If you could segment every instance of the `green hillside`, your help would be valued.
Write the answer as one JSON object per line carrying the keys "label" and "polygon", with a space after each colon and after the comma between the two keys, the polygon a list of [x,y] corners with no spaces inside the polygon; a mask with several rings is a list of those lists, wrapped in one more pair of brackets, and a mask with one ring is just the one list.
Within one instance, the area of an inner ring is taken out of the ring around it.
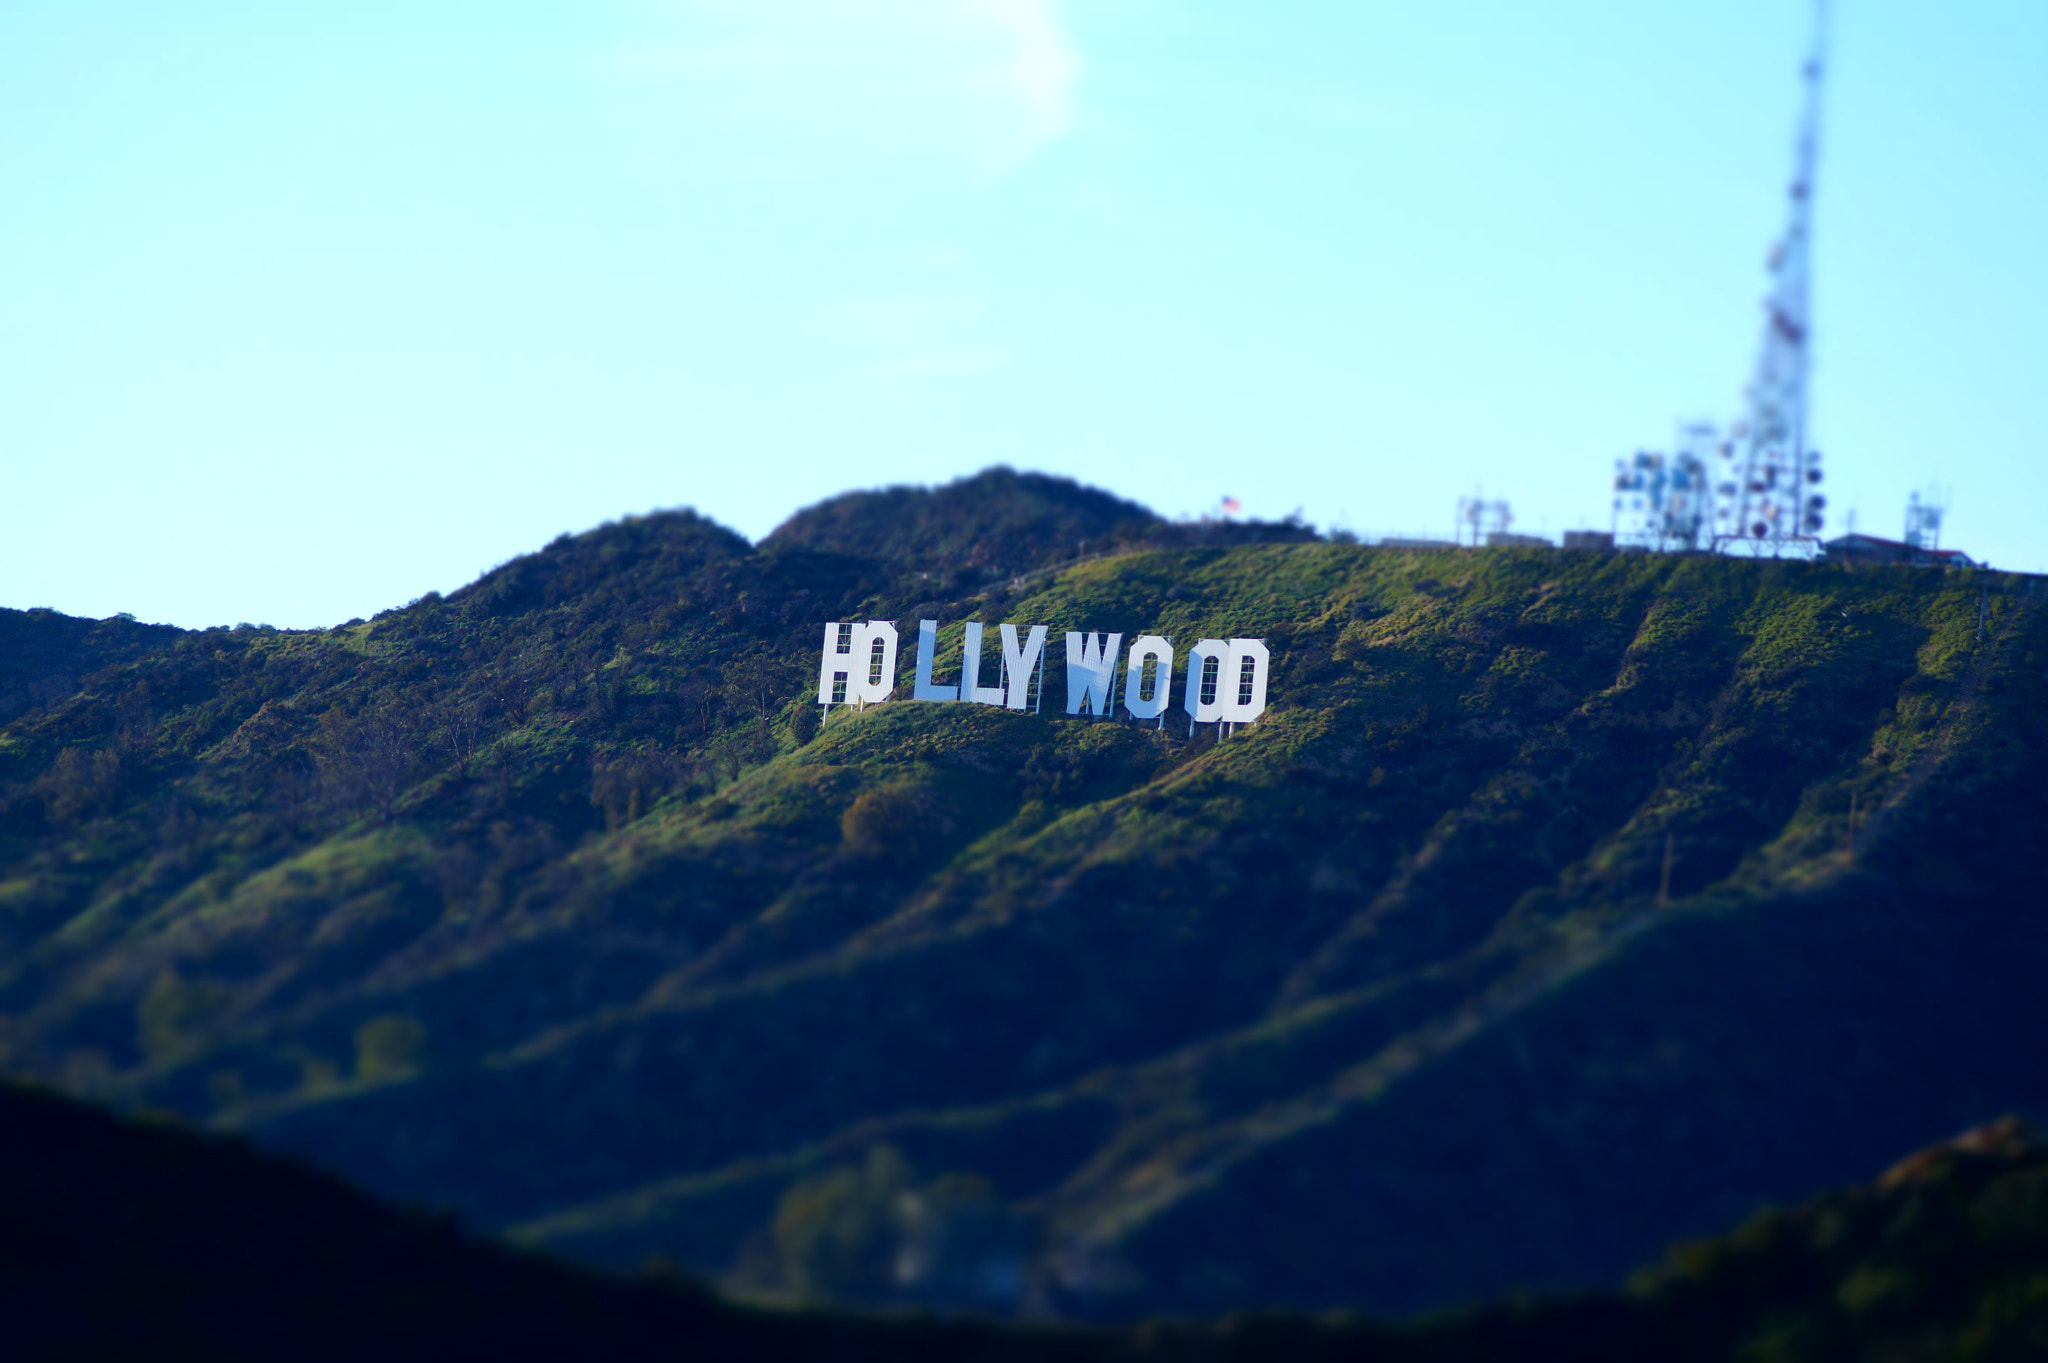
{"label": "green hillside", "polygon": [[[1075,485],[998,471],[936,493],[858,494],[802,514],[758,547],[689,512],[630,520],[558,542],[455,593],[324,632],[211,629],[79,658],[61,686],[10,661],[5,684],[34,702],[0,728],[0,1069],[120,1106],[167,1109],[593,1263],[634,1267],[656,1254],[770,1297],[1118,1317],[1278,1306],[1419,1312],[1521,1289],[1606,1284],[1664,1247],[1864,1175],[1894,1154],[2005,1111],[2047,1115],[2048,593],[2010,575],[1527,550],[1407,552],[1316,542],[1299,526],[1183,528]],[[968,619],[1268,640],[1274,708],[1236,737],[1066,718],[1055,643],[1044,715],[896,702],[816,724],[815,671],[823,621]]]}

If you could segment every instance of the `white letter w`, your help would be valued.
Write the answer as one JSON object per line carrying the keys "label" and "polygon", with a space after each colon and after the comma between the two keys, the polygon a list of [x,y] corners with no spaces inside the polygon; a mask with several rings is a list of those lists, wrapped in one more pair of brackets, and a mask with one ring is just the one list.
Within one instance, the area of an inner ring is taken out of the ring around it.
{"label": "white letter w", "polygon": [[[1091,705],[1090,713],[1099,717],[1110,713],[1114,698],[1114,673],[1120,654],[1122,638],[1121,633],[1098,636],[1092,632],[1086,633],[1066,632],[1067,714],[1081,714],[1084,705]],[[1098,637],[1106,637],[1107,645],[1098,649],[1095,645]]]}

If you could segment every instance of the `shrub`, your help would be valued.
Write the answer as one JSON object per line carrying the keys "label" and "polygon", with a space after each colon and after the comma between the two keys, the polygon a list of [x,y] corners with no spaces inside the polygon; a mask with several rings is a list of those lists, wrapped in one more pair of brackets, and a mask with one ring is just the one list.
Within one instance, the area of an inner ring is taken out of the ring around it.
{"label": "shrub", "polygon": [[913,793],[899,788],[885,787],[866,791],[856,798],[841,817],[841,829],[846,849],[854,856],[899,867],[910,865],[917,860],[924,847],[923,827],[925,810],[922,801]]}
{"label": "shrub", "polygon": [[356,1072],[358,1079],[370,1081],[406,1077],[423,1069],[426,1052],[427,1028],[417,1020],[395,1015],[381,1015],[365,1022],[355,1030]]}

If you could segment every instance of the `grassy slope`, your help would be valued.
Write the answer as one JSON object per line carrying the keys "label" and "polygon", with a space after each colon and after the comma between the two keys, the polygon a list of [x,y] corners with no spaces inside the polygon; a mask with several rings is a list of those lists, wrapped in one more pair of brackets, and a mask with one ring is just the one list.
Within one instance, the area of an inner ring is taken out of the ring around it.
{"label": "grassy slope", "polygon": [[[969,1170],[990,1182],[1022,1239],[1025,1295],[1082,1314],[1286,1304],[1417,1310],[1521,1285],[1591,1284],[1768,1200],[1789,1201],[1996,1110],[2048,1111],[2040,975],[2046,614],[2010,578],[1504,551],[1413,554],[1314,544],[1139,551],[1039,576],[1011,576],[1128,522],[1121,505],[1065,498],[1069,522],[978,564],[974,534],[932,567],[863,558],[860,507],[754,549],[701,520],[654,517],[560,543],[455,595],[327,634],[189,634],[0,730],[0,922],[5,1065],[113,1101],[171,1107],[603,1263],[655,1254],[788,1287],[761,1250],[779,1201],[890,1145],[927,1173]],[[822,619],[865,613],[1268,638],[1276,709],[1230,741],[1070,719],[1000,712],[897,704],[794,733]],[[878,840],[843,835],[840,816],[877,788],[920,817]]]}

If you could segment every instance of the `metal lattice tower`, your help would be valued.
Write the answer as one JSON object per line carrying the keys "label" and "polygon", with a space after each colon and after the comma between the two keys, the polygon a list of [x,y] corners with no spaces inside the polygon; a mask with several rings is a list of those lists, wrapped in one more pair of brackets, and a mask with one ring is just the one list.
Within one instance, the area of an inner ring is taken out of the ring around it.
{"label": "metal lattice tower", "polygon": [[1931,493],[1924,501],[1920,493],[1914,492],[1910,496],[1905,519],[1905,543],[1915,549],[1931,553],[1939,548],[1940,530],[1945,509],[1938,493]]}
{"label": "metal lattice tower", "polygon": [[1487,500],[1476,491],[1473,496],[1460,498],[1457,507],[1457,526],[1456,543],[1464,544],[1469,530],[1471,544],[1476,547],[1490,542],[1494,536],[1508,533],[1514,519],[1510,504],[1503,499]]}
{"label": "metal lattice tower", "polygon": [[1805,95],[1786,230],[1770,255],[1771,289],[1765,301],[1767,319],[1755,374],[1747,393],[1748,416],[1734,424],[1721,452],[1733,465],[1718,490],[1721,496],[1714,544],[1743,544],[1756,554],[1814,553],[1825,518],[1819,452],[1806,448],[1807,388],[1811,346],[1810,271],[1812,204],[1817,155],[1826,27],[1826,0],[1816,0],[1813,48],[1803,70]]}

